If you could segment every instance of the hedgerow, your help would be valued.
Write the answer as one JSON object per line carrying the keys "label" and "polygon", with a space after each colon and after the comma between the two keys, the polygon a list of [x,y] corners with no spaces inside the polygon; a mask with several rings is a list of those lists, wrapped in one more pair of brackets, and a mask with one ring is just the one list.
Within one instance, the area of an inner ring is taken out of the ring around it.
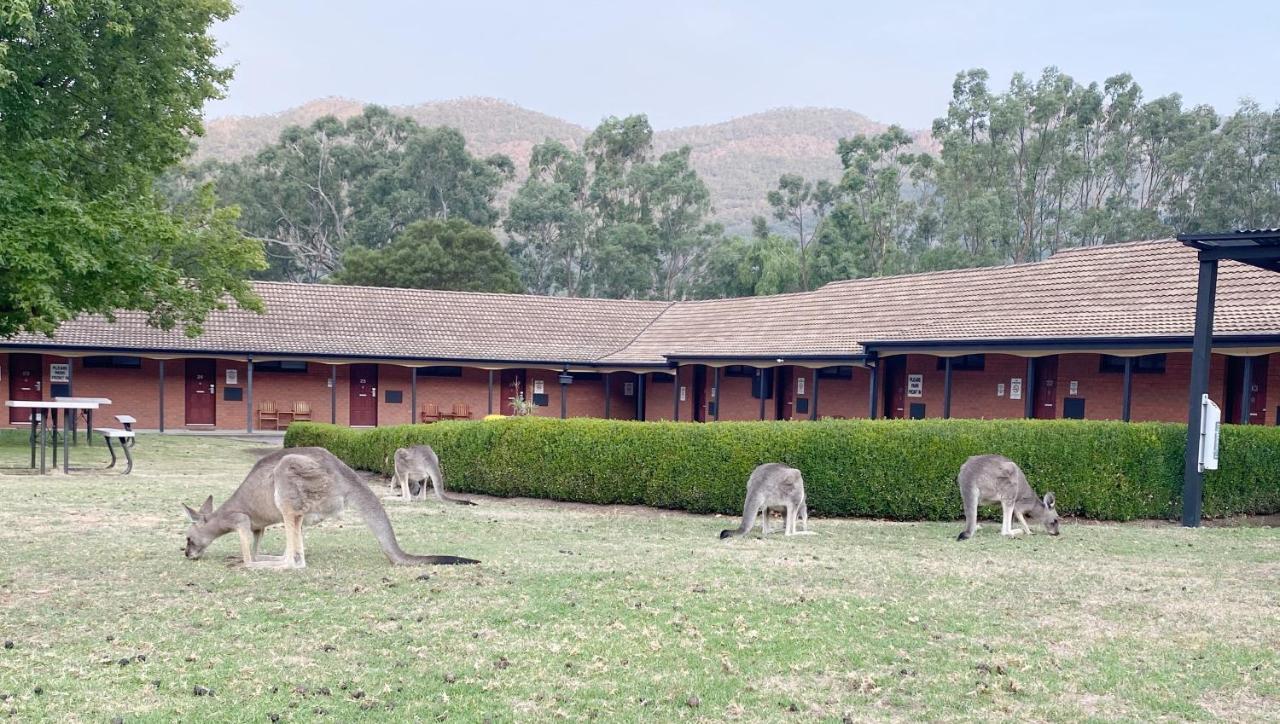
{"label": "hedgerow", "polygon": [[[388,457],[397,447],[428,443],[439,453],[450,489],[501,496],[520,496],[603,504],[639,504],[698,512],[740,513],[746,478],[762,462],[783,462],[803,471],[811,514],[906,520],[946,520],[962,515],[954,477],[968,455],[997,452],[1017,461],[1038,493],[1055,491],[1061,513],[1097,519],[1173,518],[1179,516],[1185,425],[1096,421],[968,420],[670,423],[582,419],[508,418],[495,420],[387,427],[361,431],[310,422],[290,425],[285,446],[325,446],[355,468],[389,473]],[[1205,515],[1280,513],[1280,428],[1225,426],[1222,434],[1220,471],[1206,473]]]}

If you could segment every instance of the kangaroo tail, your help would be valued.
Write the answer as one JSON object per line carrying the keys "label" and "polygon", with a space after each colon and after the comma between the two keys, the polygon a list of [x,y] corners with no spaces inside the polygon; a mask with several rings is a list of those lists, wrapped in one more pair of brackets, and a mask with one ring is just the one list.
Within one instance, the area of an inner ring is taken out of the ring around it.
{"label": "kangaroo tail", "polygon": [[750,531],[754,525],[756,517],[760,509],[759,496],[748,495],[744,505],[743,519],[741,525],[736,529],[726,529],[721,531],[720,538],[725,539],[730,537],[743,535]]}
{"label": "kangaroo tail", "polygon": [[477,505],[472,501],[447,495],[444,491],[444,479],[442,469],[437,458],[427,460],[430,468],[429,471],[435,494],[438,500],[442,502],[450,502],[461,505]]}
{"label": "kangaroo tail", "polygon": [[390,521],[383,507],[374,494],[362,483],[357,479],[352,481],[350,501],[371,531],[387,558],[395,565],[447,565],[480,563],[479,561],[455,556],[417,555],[407,553],[400,548]]}

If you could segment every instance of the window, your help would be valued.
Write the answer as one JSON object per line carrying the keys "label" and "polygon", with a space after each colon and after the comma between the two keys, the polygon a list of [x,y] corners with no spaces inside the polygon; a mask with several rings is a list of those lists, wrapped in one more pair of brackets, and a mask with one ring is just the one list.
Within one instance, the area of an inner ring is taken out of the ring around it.
{"label": "window", "polygon": [[756,376],[756,368],[744,365],[727,366],[723,370],[724,377],[732,377],[751,378]]}
{"label": "window", "polygon": [[253,362],[253,368],[255,373],[265,372],[268,373],[306,373],[308,370],[308,363],[301,361],[284,360],[286,361],[279,361]]}
{"label": "window", "polygon": [[852,379],[853,366],[838,366],[836,367],[818,368],[816,377],[824,379]]}
{"label": "window", "polygon": [[[983,371],[985,368],[985,354],[969,354],[950,358],[952,362],[951,370],[955,371]],[[937,370],[945,370],[946,366],[946,358],[937,358]]]}
{"label": "window", "polygon": [[762,369],[759,374],[755,376],[752,385],[752,397],[758,399],[771,399],[773,396],[773,385],[776,372],[772,369]]}
{"label": "window", "polygon": [[83,358],[83,368],[130,368],[135,369],[141,367],[141,358],[132,356],[91,356]]}
{"label": "window", "polygon": [[669,384],[674,382],[674,375],[672,375],[661,373],[652,373],[650,376],[650,382],[656,384]]}
{"label": "window", "polygon": [[[1132,368],[1134,373],[1145,374],[1161,374],[1165,373],[1166,355],[1162,353],[1140,356],[1131,358],[1133,362]],[[1125,357],[1110,355],[1100,355],[1100,372],[1107,373],[1123,373],[1125,368]]]}
{"label": "window", "polygon": [[571,372],[574,382],[589,381],[601,381],[603,377],[602,373],[596,372]]}
{"label": "window", "polygon": [[427,367],[419,368],[417,372],[418,377],[462,377],[462,368],[458,366],[440,366],[438,367]]}

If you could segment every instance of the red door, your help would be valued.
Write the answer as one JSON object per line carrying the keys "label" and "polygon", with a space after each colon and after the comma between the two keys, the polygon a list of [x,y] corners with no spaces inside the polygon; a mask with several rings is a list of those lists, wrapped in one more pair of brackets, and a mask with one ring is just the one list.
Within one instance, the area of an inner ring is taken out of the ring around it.
{"label": "red door", "polygon": [[1057,415],[1056,404],[1057,389],[1056,382],[1058,363],[1058,356],[1049,356],[1035,359],[1034,364],[1035,375],[1034,408],[1033,416],[1038,419],[1056,419]]}
{"label": "red door", "polygon": [[[11,354],[9,363],[10,371],[10,387],[9,396],[12,401],[38,401],[42,399],[42,381],[41,368],[42,356],[33,354]],[[31,409],[10,408],[10,423],[28,423],[31,418]]]}
{"label": "red door", "polygon": [[350,416],[349,425],[354,426],[377,426],[377,382],[378,366],[371,364],[357,364],[350,366]]}
{"label": "red door", "polygon": [[216,371],[215,361],[206,359],[188,359],[185,363],[185,424],[190,425],[215,425],[216,381],[215,377]]}

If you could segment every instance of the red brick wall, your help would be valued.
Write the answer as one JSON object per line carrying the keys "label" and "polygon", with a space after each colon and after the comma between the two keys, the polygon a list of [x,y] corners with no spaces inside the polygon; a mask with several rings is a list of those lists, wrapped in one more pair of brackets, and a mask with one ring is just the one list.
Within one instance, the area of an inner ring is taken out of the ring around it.
{"label": "red brick wall", "polygon": [[1269,425],[1275,425],[1280,424],[1280,410],[1276,409],[1280,406],[1280,354],[1271,354],[1268,360],[1267,403],[1267,413],[1264,422]]}
{"label": "red brick wall", "polygon": [[[417,380],[417,420],[421,420],[419,415],[428,403],[434,403],[443,412],[451,411],[455,403],[465,403],[469,408],[473,419],[480,419],[488,414],[489,386],[489,371],[475,368],[463,368],[461,377],[427,376],[420,371]],[[500,373],[494,372],[493,404],[495,414],[509,414],[502,409],[510,392],[500,389]],[[400,415],[379,423],[389,425],[406,423],[412,399],[407,383],[404,392],[404,420],[399,419]]]}
{"label": "red brick wall", "polygon": [[842,379],[824,378],[819,383],[818,408],[819,417],[866,418],[869,412],[870,370],[864,367],[853,367],[851,379]]}
{"label": "red brick wall", "polygon": [[[1032,392],[1027,386],[1026,373],[1027,367],[1026,358],[997,354],[986,354],[985,367],[983,371],[967,371],[953,370],[951,414],[953,418],[1020,418],[1024,416],[1025,397]],[[1023,399],[1011,400],[1009,387],[1013,378],[1021,378],[1023,383]],[[999,383],[1004,383],[1004,396],[997,395]],[[937,408],[940,415],[942,406],[939,401]],[[936,386],[941,387],[940,376]],[[945,374],[935,371],[936,376]],[[930,386],[926,378],[926,388]]]}

